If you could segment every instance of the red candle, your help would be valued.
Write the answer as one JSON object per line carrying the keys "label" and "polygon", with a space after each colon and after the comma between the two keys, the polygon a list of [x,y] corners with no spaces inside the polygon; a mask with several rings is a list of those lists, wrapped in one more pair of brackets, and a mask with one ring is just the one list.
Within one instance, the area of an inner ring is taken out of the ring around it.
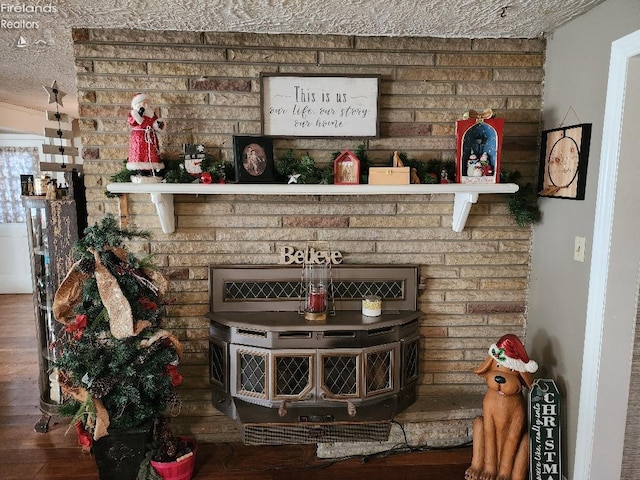
{"label": "red candle", "polygon": [[310,292],[308,300],[309,311],[315,313],[322,312],[326,310],[326,292],[323,288]]}

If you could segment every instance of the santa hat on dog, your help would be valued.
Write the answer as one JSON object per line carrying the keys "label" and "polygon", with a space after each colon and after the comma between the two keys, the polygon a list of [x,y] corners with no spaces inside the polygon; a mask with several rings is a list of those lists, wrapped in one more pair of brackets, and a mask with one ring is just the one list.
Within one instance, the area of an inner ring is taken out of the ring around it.
{"label": "santa hat on dog", "polygon": [[499,364],[506,367],[519,372],[524,372],[533,373],[537,371],[538,365],[535,361],[530,360],[524,346],[518,337],[513,334],[507,334],[503,336],[494,344],[489,349],[489,355],[495,359]]}

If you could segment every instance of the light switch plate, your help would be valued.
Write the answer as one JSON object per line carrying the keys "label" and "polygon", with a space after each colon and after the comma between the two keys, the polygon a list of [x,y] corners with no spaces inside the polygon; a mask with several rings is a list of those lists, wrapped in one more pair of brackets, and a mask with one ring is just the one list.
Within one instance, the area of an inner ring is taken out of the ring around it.
{"label": "light switch plate", "polygon": [[574,246],[574,260],[580,262],[585,262],[585,257],[586,241],[585,237],[576,236]]}

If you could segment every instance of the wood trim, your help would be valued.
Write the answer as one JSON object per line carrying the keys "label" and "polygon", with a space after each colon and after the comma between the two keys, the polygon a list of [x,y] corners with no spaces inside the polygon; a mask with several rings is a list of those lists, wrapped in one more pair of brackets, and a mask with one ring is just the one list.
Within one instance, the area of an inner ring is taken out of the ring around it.
{"label": "wood trim", "polygon": [[[625,320],[614,313],[614,303],[608,297],[608,292],[615,219],[620,217],[615,207],[619,173],[620,153],[629,60],[640,53],[640,30],[613,42],[609,71],[594,229],[581,383],[573,478],[586,479],[619,478],[624,436],[624,421],[620,432],[611,431],[626,414],[628,391],[628,382],[625,390],[620,387],[620,379],[630,379],[630,359],[635,327],[634,314]],[[616,288],[627,282],[621,278],[615,278]],[[628,265],[638,265],[628,257],[625,261]],[[637,269],[633,273],[633,285],[637,280]],[[592,461],[604,458],[608,461]]]}

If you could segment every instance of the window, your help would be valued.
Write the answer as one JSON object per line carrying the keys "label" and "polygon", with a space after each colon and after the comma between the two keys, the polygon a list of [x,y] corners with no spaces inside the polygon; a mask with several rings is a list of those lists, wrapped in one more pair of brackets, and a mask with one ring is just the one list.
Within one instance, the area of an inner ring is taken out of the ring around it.
{"label": "window", "polygon": [[37,147],[0,147],[0,223],[21,223],[25,222],[25,216],[21,201],[21,191],[20,174],[31,174],[35,177],[39,175],[39,160]]}

